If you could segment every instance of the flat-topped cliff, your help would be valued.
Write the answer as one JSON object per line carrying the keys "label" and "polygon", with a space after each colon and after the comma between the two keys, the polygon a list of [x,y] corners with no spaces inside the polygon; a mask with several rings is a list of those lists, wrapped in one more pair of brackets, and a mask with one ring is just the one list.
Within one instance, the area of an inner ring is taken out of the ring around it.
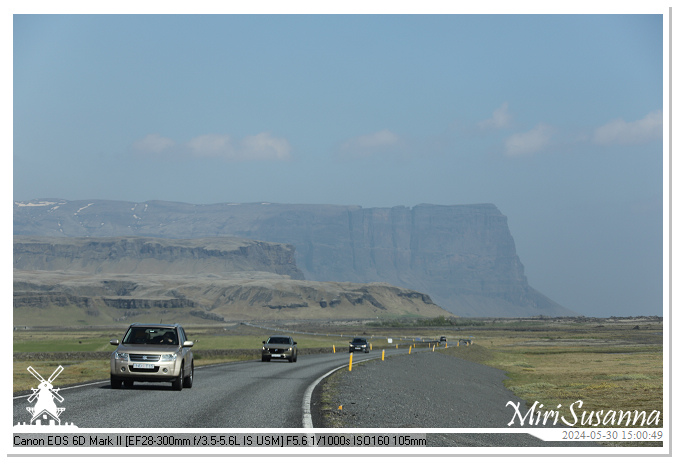
{"label": "flat-topped cliff", "polygon": [[223,275],[245,272],[263,272],[289,276],[293,279],[304,279],[304,275],[295,265],[294,248],[291,244],[282,244],[231,237],[220,237],[192,239],[171,239],[140,237],[39,237],[14,235],[13,268],[23,270],[74,271],[92,273],[135,274],[202,275],[208,274]]}
{"label": "flat-topped cliff", "polygon": [[414,207],[368,208],[332,205],[298,205],[267,203],[198,205],[158,201],[135,203],[115,201],[43,199],[14,203],[14,235],[37,235],[55,237],[78,237],[142,236],[181,239],[230,236],[294,245],[296,265],[307,280],[366,283],[383,282],[429,294],[435,303],[456,315],[479,316],[574,315],[533,288],[528,283],[505,217],[493,204],[463,205],[419,205]]}

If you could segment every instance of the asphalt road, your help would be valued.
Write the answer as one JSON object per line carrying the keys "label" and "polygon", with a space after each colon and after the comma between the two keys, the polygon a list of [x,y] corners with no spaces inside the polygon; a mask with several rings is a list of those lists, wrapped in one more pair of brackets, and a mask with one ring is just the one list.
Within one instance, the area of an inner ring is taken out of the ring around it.
{"label": "asphalt road", "polygon": [[[59,389],[64,401],[57,406],[66,408],[60,417],[62,423],[71,423],[81,428],[225,429],[262,428],[302,429],[313,418],[313,427],[333,427],[307,407],[310,398],[316,402],[324,386],[323,376],[349,362],[349,352],[300,356],[297,363],[273,360],[265,363],[257,361],[220,364],[195,368],[193,387],[175,391],[169,383],[137,383],[131,388],[111,389],[109,381]],[[531,435],[474,434],[473,428],[506,427],[513,414],[506,407],[507,400],[519,400],[501,384],[505,376],[502,371],[421,348],[408,355],[408,349],[388,350],[386,361],[380,361],[382,350],[353,354],[355,368],[350,372],[344,368],[333,378],[335,401],[343,406],[339,423],[342,428],[429,428],[428,446],[550,446]],[[13,399],[13,425],[30,421],[28,395],[19,395]],[[469,435],[431,434],[436,428],[467,428]],[[307,394],[315,383],[314,398]]]}
{"label": "asphalt road", "polygon": [[[526,416],[525,403],[504,387],[505,373],[501,370],[430,350],[421,350],[411,355],[393,356],[384,361],[368,362],[357,366],[350,372],[343,370],[332,378],[330,388],[323,382],[320,388],[326,388],[329,401],[342,406],[342,410],[334,408],[334,426],[345,428],[416,428],[429,429],[427,436],[428,446],[456,447],[540,447],[563,446],[567,447],[598,446],[595,442],[545,442],[527,433],[500,434],[474,433],[474,429],[492,428],[522,430],[517,417],[512,428],[508,424],[514,420],[514,409],[506,406],[509,401],[520,405],[521,415]],[[466,434],[437,434],[436,429],[466,429]],[[329,427],[333,425],[319,421],[318,427]]]}
{"label": "asphalt road", "polygon": [[[214,365],[195,368],[193,388],[174,391],[169,383],[137,383],[131,388],[111,389],[108,381],[72,388],[63,388],[58,392],[65,400],[57,406],[66,408],[60,417],[62,423],[72,423],[81,428],[301,428],[303,424],[303,401],[305,392],[311,384],[329,371],[348,363],[349,352],[330,354],[299,356],[296,363],[275,360],[265,363],[256,361]],[[30,421],[28,395],[21,395],[13,399],[13,425]],[[381,351],[360,355],[361,359],[381,357]],[[388,350],[389,356],[405,350]],[[358,353],[353,360],[358,361]]]}
{"label": "asphalt road", "polygon": [[[109,381],[59,389],[64,401],[57,406],[66,408],[60,417],[62,423],[71,423],[81,428],[125,428],[182,429],[213,428],[217,429],[272,428],[292,429],[308,426],[311,417],[315,428],[334,427],[324,422],[313,406],[309,411],[309,399],[318,404],[318,396],[325,386],[323,376],[349,362],[349,352],[300,356],[297,363],[273,360],[266,363],[255,361],[196,367],[193,387],[175,391],[169,383],[138,383],[131,388],[111,389]],[[343,406],[338,426],[345,428],[428,428],[427,446],[554,446],[523,433],[509,435],[474,433],[474,428],[506,427],[513,414],[506,407],[507,400],[519,400],[501,384],[505,376],[502,371],[421,348],[408,355],[408,349],[388,350],[386,361],[379,361],[382,351],[354,354],[355,370],[342,369],[333,379],[334,401]],[[13,398],[13,425],[30,421],[28,395],[19,395]],[[467,428],[468,434],[438,434],[432,428]],[[556,446],[582,446],[574,443],[563,443]],[[314,397],[308,394],[315,384]]]}

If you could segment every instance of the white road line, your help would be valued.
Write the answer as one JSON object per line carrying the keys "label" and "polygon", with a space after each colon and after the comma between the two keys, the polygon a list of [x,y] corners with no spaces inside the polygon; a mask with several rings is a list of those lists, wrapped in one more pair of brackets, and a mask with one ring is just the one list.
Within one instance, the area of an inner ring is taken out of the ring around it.
{"label": "white road line", "polygon": [[[91,382],[93,383],[82,384],[65,387],[62,387],[58,390],[65,390],[90,386],[106,383],[110,382],[110,380],[101,380],[103,381]],[[19,399],[28,397],[32,395],[33,394],[28,394],[26,395],[13,397],[13,399]],[[203,366],[198,366],[194,369],[198,369],[211,366],[213,365],[205,365]]]}
{"label": "white road line", "polygon": [[[75,385],[67,387],[63,387],[58,390],[66,390],[76,388],[91,386],[110,382],[110,380],[104,380],[91,383]],[[212,364],[200,366],[196,366],[195,369],[199,369],[219,365],[219,363],[215,364]],[[19,399],[26,398],[32,395],[32,393],[26,395],[13,397],[13,399]]]}
{"label": "white road line", "polygon": [[[104,381],[92,382],[94,383],[83,384],[66,387],[59,388],[60,391],[65,390],[89,386],[96,385],[109,382],[109,380],[102,380]],[[13,397],[13,399],[17,399],[26,398],[32,395],[33,394],[28,394],[26,395]]]}
{"label": "white road line", "polygon": [[[304,394],[302,408],[303,415],[302,420],[302,428],[313,428],[313,423],[311,415],[311,399],[314,389],[323,379],[337,371],[350,365],[347,363],[328,372],[317,379],[307,388]],[[378,357],[374,357],[354,362],[352,364],[356,364],[376,359]]]}
{"label": "white road line", "polygon": [[306,390],[304,394],[302,408],[303,415],[302,420],[302,428],[313,428],[313,423],[311,415],[311,399],[314,388],[326,377],[330,375],[340,369],[349,365],[345,364],[328,372],[314,381]]}

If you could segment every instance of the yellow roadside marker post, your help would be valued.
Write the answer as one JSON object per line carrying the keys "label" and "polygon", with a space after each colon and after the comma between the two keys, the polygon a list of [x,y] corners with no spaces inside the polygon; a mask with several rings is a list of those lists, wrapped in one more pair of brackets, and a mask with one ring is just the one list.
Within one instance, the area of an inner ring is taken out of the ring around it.
{"label": "yellow roadside marker post", "polygon": [[335,345],[333,345],[333,353],[336,353]]}
{"label": "yellow roadside marker post", "polygon": [[383,348],[382,353],[382,361],[384,361],[385,355],[385,351]]}
{"label": "yellow roadside marker post", "polygon": [[348,370],[351,371],[352,369],[353,352],[351,353],[350,354],[349,366]]}
{"label": "yellow roadside marker post", "polygon": [[409,354],[411,354],[412,346],[411,344],[409,347]]}

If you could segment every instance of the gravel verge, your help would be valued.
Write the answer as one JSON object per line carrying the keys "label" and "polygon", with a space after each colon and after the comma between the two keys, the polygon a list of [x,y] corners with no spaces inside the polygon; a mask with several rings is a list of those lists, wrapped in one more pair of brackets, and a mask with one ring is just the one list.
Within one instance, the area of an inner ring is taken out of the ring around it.
{"label": "gravel verge", "polygon": [[[327,378],[321,385],[322,410],[319,427],[330,428],[340,427],[345,428],[507,428],[514,414],[514,407],[506,405],[508,401],[519,402],[525,415],[524,402],[503,386],[506,374],[501,370],[440,353],[427,351],[404,355],[391,356],[382,360],[370,361],[354,365],[351,372],[344,368]],[[471,429],[469,434],[427,434],[427,446],[494,446],[505,447],[528,446],[582,446],[582,444],[545,442],[528,434],[475,434]],[[354,356],[354,361],[360,361],[360,356]],[[589,441],[587,446],[598,446]]]}

